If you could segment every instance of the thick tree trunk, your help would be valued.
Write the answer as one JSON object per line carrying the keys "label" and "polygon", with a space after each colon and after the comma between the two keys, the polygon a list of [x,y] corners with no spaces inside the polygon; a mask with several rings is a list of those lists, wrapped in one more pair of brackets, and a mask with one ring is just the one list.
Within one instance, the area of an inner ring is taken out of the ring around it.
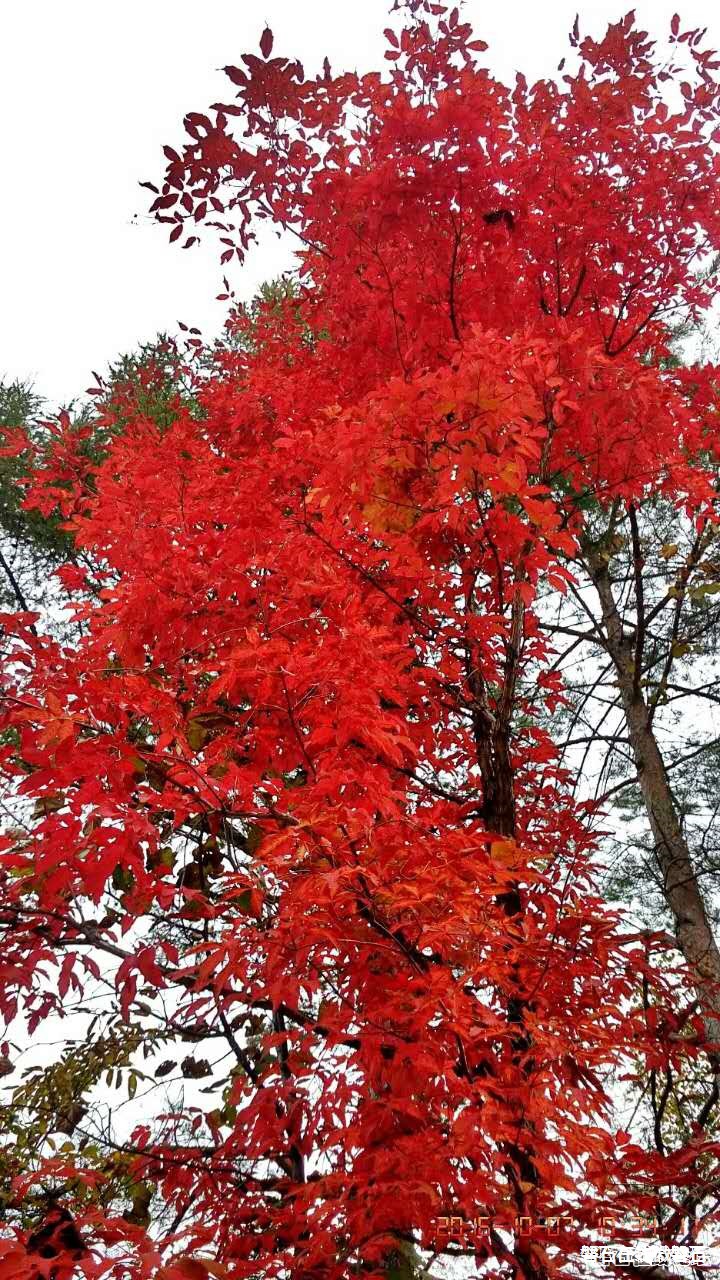
{"label": "thick tree trunk", "polygon": [[635,669],[635,639],[625,633],[614,595],[607,560],[591,551],[588,558],[601,606],[609,655],[614,665],[630,744],[637,770],[639,784],[653,837],[664,897],[673,917],[676,941],[693,978],[702,1012],[707,1040],[716,1046],[716,1067],[720,1062],[720,953],[710,925],[688,845],[683,834],[664,762],[653,730],[651,717]]}
{"label": "thick tree trunk", "polygon": [[[517,592],[512,609],[512,624],[506,648],[506,660],[503,691],[494,711],[489,709],[485,683],[481,671],[474,667],[468,653],[467,675],[476,758],[482,781],[482,817],[487,829],[496,835],[514,839],[516,835],[516,816],[513,768],[511,754],[511,717],[515,694],[517,670],[523,633],[524,613],[521,596]],[[539,1175],[534,1161],[536,1134],[521,1103],[517,1107],[517,1141],[504,1143],[510,1159],[506,1169],[519,1216],[535,1219],[535,1194],[539,1187]],[[529,1089],[534,1066],[531,1056],[532,1042],[526,1023],[526,1014],[533,1011],[533,1004],[520,995],[520,966],[516,964],[512,973],[518,989],[506,992],[507,1017],[513,1027],[512,1046]],[[524,1280],[547,1280],[547,1268],[541,1263],[528,1242],[518,1235],[515,1245],[515,1256]],[[512,885],[496,899],[505,914],[522,929],[524,906],[519,886]]]}

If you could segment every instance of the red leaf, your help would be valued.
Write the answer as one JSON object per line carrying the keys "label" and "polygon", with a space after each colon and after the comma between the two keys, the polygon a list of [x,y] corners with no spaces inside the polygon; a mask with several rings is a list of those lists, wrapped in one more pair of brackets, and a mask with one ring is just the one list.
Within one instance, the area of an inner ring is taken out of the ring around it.
{"label": "red leaf", "polygon": [[273,38],[273,33],[269,27],[265,27],[260,40],[260,48],[263,58],[268,59],[272,51],[274,39]]}

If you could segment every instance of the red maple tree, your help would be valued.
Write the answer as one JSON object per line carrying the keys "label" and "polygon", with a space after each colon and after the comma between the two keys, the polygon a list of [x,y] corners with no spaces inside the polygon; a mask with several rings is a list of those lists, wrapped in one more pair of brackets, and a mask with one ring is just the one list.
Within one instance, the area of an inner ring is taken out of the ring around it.
{"label": "red maple tree", "polygon": [[[651,41],[627,17],[598,42],[572,34],[577,70],[533,85],[497,83],[458,11],[414,2],[387,33],[388,73],[307,76],[298,62],[273,56],[271,34],[228,75],[238,93],[206,114],[191,113],[152,207],[177,239],[205,223],[220,233],[224,261],[244,255],[262,218],[291,233],[300,247],[299,284],[249,317],[234,310],[227,344],[209,355],[193,401],[162,427],[134,406],[99,459],[80,432],[59,429],[27,498],[46,513],[59,509],[92,571],[64,570],[80,638],[61,641],[25,612],[3,616],[2,768],[21,802],[24,825],[6,834],[0,890],[2,1013],[36,1026],[100,982],[112,1017],[150,1053],[178,1038],[222,1048],[209,1098],[153,1117],[120,1142],[89,1140],[76,1116],[67,1148],[13,1172],[12,1204],[52,1182],[56,1204],[33,1234],[10,1228],[0,1254],[1,1276],[289,1276],[317,1280],[383,1272],[409,1278],[433,1256],[464,1255],[529,1280],[565,1272],[602,1213],[650,1212],[669,1241],[718,1176],[719,1143],[701,1126],[673,1151],[647,1149],[617,1122],[611,1081],[715,1053],[705,1034],[718,994],[702,975],[658,959],[656,939],[629,934],[595,888],[592,807],[574,802],[545,722],[563,704],[563,685],[539,620],[538,589],[563,590],[586,499],[626,505],[661,492],[696,518],[715,518],[715,370],[667,368],[669,319],[710,305],[715,284],[701,268],[720,242],[715,136],[719,61],[674,20],[669,61],[659,70]],[[190,1057],[185,1076],[211,1074],[209,1063]]]}

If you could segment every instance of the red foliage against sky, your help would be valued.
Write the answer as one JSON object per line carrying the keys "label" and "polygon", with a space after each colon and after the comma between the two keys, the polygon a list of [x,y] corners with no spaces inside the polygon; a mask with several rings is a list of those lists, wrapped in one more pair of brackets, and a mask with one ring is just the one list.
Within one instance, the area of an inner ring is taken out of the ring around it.
{"label": "red foliage against sky", "polygon": [[[27,615],[4,616],[3,771],[35,806],[31,832],[7,835],[1,890],[3,1013],[25,1012],[33,1029],[112,960],[111,1004],[139,1031],[151,1025],[145,991],[161,992],[174,1024],[226,1049],[224,1099],[141,1123],[128,1144],[136,1183],[148,1178],[168,1208],[160,1228],[138,1225],[100,1197],[109,1168],[75,1148],[14,1181],[17,1198],[44,1179],[64,1188],[75,1237],[63,1243],[64,1218],[42,1237],[7,1231],[0,1276],[164,1276],[164,1280],[281,1275],[313,1280],[410,1271],[409,1244],[457,1252],[437,1231],[442,1215],[493,1216],[496,1225],[470,1252],[528,1280],[562,1271],[602,1210],[663,1211],[667,1239],[675,1238],[686,1195],[717,1176],[718,1145],[700,1131],[674,1151],[647,1150],[619,1128],[608,1091],[610,1078],[700,1055],[703,1029],[688,982],[655,964],[651,939],[630,938],[593,886],[591,814],[573,801],[546,726],[564,696],[535,609],[539,583],[561,592],[587,498],[627,504],[662,491],[697,517],[713,514],[714,491],[701,461],[715,446],[714,369],[665,370],[667,322],[708,305],[715,284],[698,273],[720,242],[714,121],[718,107],[717,61],[676,24],[662,61],[628,18],[597,43],[573,33],[573,74],[507,88],[485,71],[484,47],[455,13],[414,4],[388,33],[387,68],[368,75],[324,73],[311,79],[263,33],[260,54],[226,70],[237,96],[185,121],[190,140],[173,151],[154,207],[177,238],[206,222],[220,233],[224,260],[243,252],[262,217],[295,234],[303,266],[297,296],[267,304],[254,325],[240,312],[195,401],[166,429],[134,412],[99,463],[75,433],[63,433],[28,501],[63,514],[103,588],[89,597],[77,567],[64,572],[84,630],[76,644],[57,642]],[[566,1211],[556,1236],[515,1227]],[[178,875],[182,848],[191,849],[195,874]]]}

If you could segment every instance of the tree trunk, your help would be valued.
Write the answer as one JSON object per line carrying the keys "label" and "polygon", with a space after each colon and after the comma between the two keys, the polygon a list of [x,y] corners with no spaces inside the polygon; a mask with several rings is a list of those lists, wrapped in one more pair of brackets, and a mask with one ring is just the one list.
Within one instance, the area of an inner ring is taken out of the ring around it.
{"label": "tree trunk", "polygon": [[635,638],[625,633],[613,591],[607,559],[593,549],[585,547],[593,579],[600,599],[609,655],[614,665],[631,748],[637,769],[638,780],[654,841],[656,856],[662,879],[662,892],[674,919],[674,931],[678,946],[692,975],[701,1008],[707,1040],[715,1047],[712,1055],[716,1069],[720,1063],[720,953],[710,925],[687,842],[683,834],[665,766],[653,729],[648,707],[635,668]]}

